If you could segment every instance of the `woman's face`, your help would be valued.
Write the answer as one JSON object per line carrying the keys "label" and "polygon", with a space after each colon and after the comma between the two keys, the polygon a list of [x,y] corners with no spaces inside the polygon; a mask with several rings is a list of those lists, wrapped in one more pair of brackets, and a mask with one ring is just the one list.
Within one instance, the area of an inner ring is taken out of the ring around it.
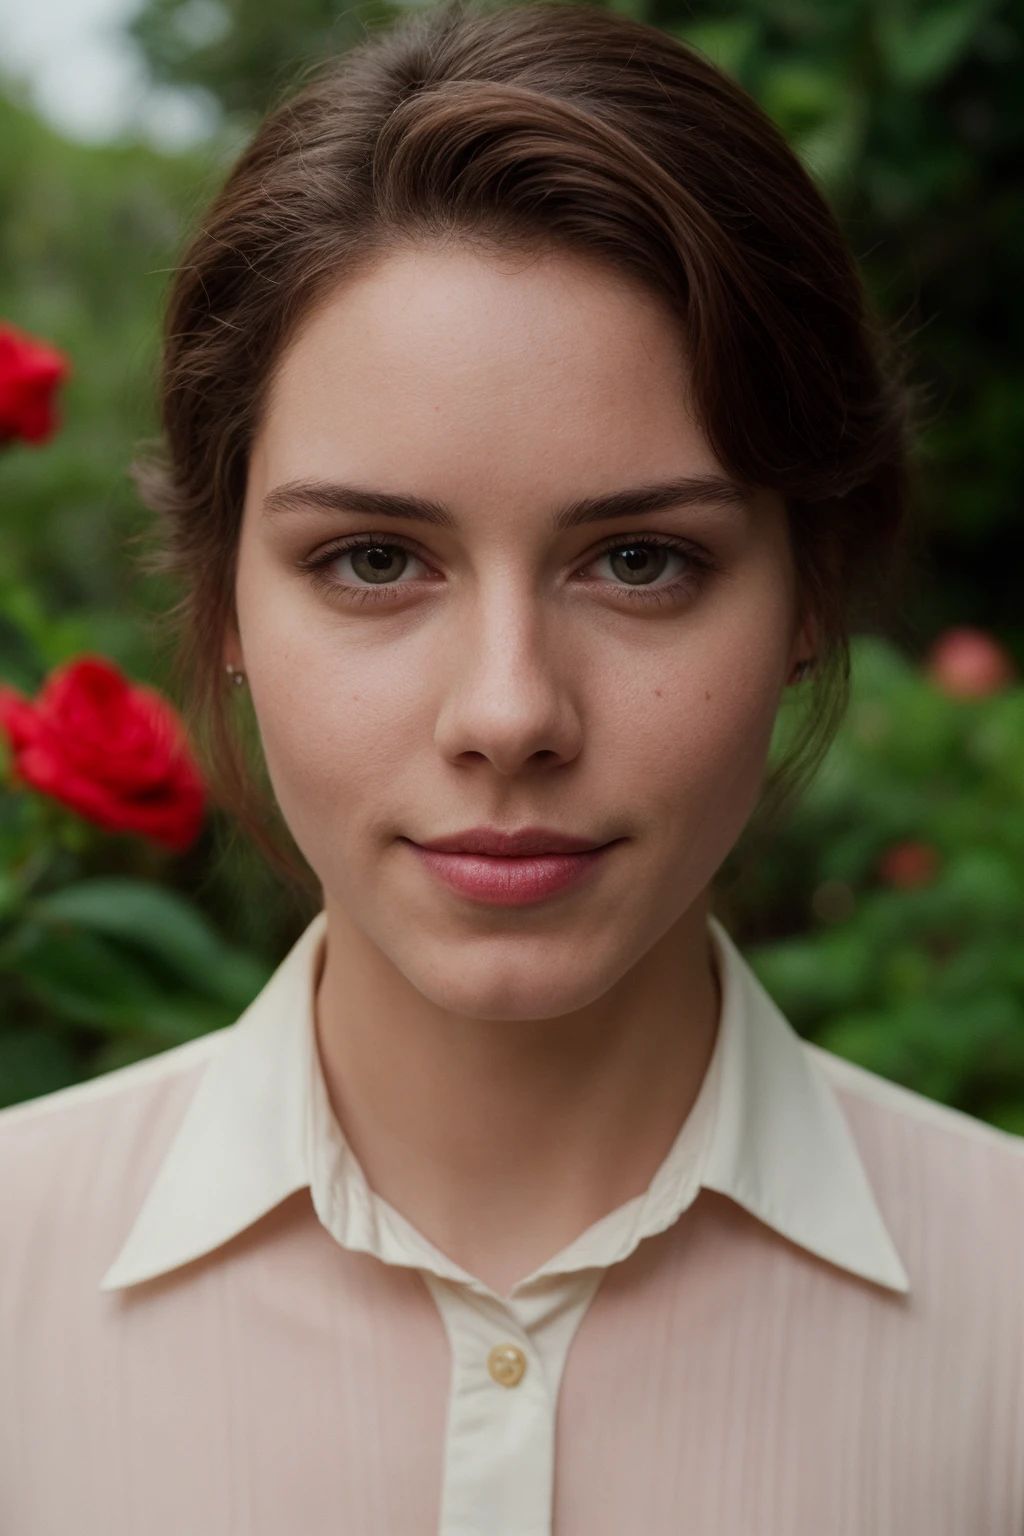
{"label": "woman's face", "polygon": [[784,509],[777,497],[732,486],[690,412],[681,335],[669,314],[642,289],[596,265],[566,255],[506,256],[451,250],[400,251],[343,285],[311,316],[283,359],[253,453],[239,550],[236,634],[227,655],[247,673],[273,786],[285,818],[335,912],[344,913],[417,990],[438,1004],[473,1018],[557,1017],[599,999],[691,915],[758,798],[779,696],[803,647]]}

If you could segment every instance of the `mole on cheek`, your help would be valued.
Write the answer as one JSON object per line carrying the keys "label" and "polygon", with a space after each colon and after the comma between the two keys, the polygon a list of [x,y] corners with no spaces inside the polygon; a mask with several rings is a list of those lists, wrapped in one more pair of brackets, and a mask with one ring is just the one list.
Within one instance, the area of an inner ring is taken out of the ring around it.
{"label": "mole on cheek", "polygon": [[705,699],[709,701],[710,701],[711,697],[711,693],[707,690],[705,693]]}
{"label": "mole on cheek", "polygon": [[662,689],[655,689],[654,692],[656,697],[662,697]]}

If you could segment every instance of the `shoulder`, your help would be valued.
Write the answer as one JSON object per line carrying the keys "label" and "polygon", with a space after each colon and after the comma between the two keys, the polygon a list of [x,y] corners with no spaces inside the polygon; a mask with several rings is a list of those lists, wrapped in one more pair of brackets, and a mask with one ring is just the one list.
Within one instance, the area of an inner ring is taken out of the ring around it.
{"label": "shoulder", "polygon": [[988,1259],[998,1266],[999,1272],[1024,1284],[1024,1140],[888,1081],[806,1042],[804,1048],[835,1091],[878,1203],[910,1270],[916,1260],[951,1265],[951,1273],[971,1271],[976,1275]]}
{"label": "shoulder", "polygon": [[182,1119],[208,1063],[217,1054],[230,1030],[220,1031],[100,1078],[0,1111],[0,1229],[4,1234],[5,1261],[0,1269],[31,1273],[34,1255],[95,1248],[101,1271],[126,1232]]}
{"label": "shoulder", "polygon": [[82,1136],[123,1128],[125,1122],[148,1117],[155,1107],[195,1079],[218,1049],[226,1031],[217,1032],[91,1080],[0,1110],[0,1158],[30,1146],[38,1149],[81,1141]]}
{"label": "shoulder", "polygon": [[1024,1175],[1024,1138],[999,1129],[958,1110],[939,1103],[805,1041],[804,1048],[854,1114],[862,1115],[877,1128],[924,1146],[943,1148],[955,1156],[975,1152],[992,1157]]}

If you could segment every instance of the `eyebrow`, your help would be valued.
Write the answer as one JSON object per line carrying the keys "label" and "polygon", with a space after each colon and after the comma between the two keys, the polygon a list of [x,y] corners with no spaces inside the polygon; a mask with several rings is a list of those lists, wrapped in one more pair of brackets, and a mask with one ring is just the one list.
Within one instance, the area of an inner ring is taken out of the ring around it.
{"label": "eyebrow", "polygon": [[[563,531],[586,524],[649,515],[662,511],[697,504],[745,509],[749,504],[747,493],[739,483],[722,475],[683,477],[613,492],[597,497],[579,499],[558,510],[553,521],[554,531]],[[309,509],[415,521],[453,530],[458,524],[452,512],[441,502],[409,494],[381,492],[335,482],[315,480],[288,482],[271,490],[264,499],[263,510],[271,515]]]}

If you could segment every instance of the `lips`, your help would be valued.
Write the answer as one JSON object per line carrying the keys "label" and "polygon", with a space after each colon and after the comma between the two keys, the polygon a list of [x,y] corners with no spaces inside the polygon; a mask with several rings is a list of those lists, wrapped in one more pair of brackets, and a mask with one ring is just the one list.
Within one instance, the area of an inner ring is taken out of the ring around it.
{"label": "lips", "polygon": [[554,830],[529,827],[517,830],[508,830],[486,827],[478,827],[417,845],[432,851],[453,854],[479,854],[497,857],[509,857],[590,852],[601,846],[601,841],[577,837]]}
{"label": "lips", "polygon": [[567,892],[594,874],[615,842],[600,842],[545,828],[527,828],[511,831],[480,826],[423,843],[408,843],[431,874],[456,894],[486,905],[524,906]]}

